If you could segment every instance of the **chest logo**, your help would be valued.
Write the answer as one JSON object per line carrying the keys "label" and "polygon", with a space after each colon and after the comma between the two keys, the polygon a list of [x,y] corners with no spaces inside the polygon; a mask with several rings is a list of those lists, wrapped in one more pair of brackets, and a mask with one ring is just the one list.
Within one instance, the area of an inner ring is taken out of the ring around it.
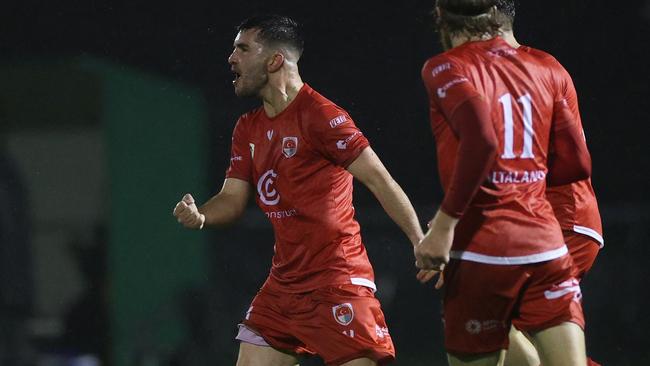
{"label": "chest logo", "polygon": [[275,181],[278,175],[272,169],[265,172],[259,179],[257,183],[257,189],[261,202],[268,206],[275,205],[280,201],[280,197],[279,193],[275,188]]}
{"label": "chest logo", "polygon": [[284,137],[282,141],[282,151],[283,155],[287,158],[290,158],[296,154],[298,146],[298,138],[296,137]]}
{"label": "chest logo", "polygon": [[269,141],[272,139],[274,132],[273,130],[268,130],[266,134]]}

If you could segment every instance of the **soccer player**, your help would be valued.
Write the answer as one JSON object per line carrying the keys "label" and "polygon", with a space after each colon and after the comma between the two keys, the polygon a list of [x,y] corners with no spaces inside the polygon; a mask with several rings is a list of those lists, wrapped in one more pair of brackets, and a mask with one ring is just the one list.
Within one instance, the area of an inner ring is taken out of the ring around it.
{"label": "soccer player", "polygon": [[258,205],[273,225],[275,236],[275,251],[269,276],[254,299],[239,328],[240,349],[237,366],[269,365],[280,366],[297,364],[297,354],[318,354],[329,365],[350,365],[359,366],[383,364],[394,360],[394,348],[379,302],[374,296],[375,288],[373,271],[363,244],[352,201],[353,177],[365,184],[415,246],[424,235],[410,201],[390,175],[348,113],[321,95],[301,80],[297,63],[303,50],[303,42],[296,23],[290,18],[272,15],[248,18],[239,26],[229,63],[235,76],[233,83],[235,95],[259,97],[263,105],[241,116],[234,128],[230,163],[222,190],[199,208],[188,193],[175,207],[174,214],[184,226],[195,229],[232,223],[241,215],[252,191]]}
{"label": "soccer player", "polygon": [[[577,276],[579,281],[590,270],[600,249],[604,243],[602,235],[602,225],[597,202],[590,180],[586,179],[571,184],[548,188],[546,194],[563,231],[564,240],[572,257],[578,271]],[[514,37],[513,28],[515,13],[515,7],[514,0],[497,0],[497,14],[502,25],[500,31],[501,37],[513,47],[521,51],[539,55],[542,57],[553,58],[544,52],[525,46],[521,46]],[[513,329],[515,333],[511,334],[510,345],[506,357],[506,365],[535,366],[539,365],[537,353],[531,343],[523,335],[519,334]],[[569,74],[564,70],[560,75],[565,79],[564,84],[566,85],[565,98],[574,117],[581,127],[581,121],[576,92]],[[592,365],[599,365],[591,360],[587,360]]]}
{"label": "soccer player", "polygon": [[546,185],[562,185],[589,178],[591,170],[591,161],[577,120],[573,117],[564,92],[567,87],[561,65],[551,58],[515,49],[498,36],[500,27],[495,0],[438,0],[436,4],[437,26],[446,52],[427,61],[421,72],[429,95],[431,124],[436,141],[439,173],[445,193],[441,207],[430,223],[430,229],[415,250],[418,268],[444,270],[445,285],[443,299],[445,345],[451,365],[503,365],[511,324],[528,333],[537,345],[542,365],[586,365],[580,289],[571,257],[563,240],[561,228],[545,195]]}

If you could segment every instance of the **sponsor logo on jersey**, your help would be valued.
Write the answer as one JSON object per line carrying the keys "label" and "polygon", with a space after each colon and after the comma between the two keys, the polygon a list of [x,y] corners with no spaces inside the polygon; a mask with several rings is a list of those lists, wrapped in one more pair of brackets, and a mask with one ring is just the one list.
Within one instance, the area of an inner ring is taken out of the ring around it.
{"label": "sponsor logo on jersey", "polygon": [[502,47],[500,48],[495,48],[487,51],[488,55],[496,57],[502,56],[500,57],[507,56],[515,55],[517,54],[517,50],[509,47]]}
{"label": "sponsor logo on jersey", "polygon": [[346,330],[342,331],[343,334],[349,337],[354,338],[355,334],[355,333],[353,329],[348,329],[350,330]]}
{"label": "sponsor logo on jersey", "polygon": [[289,217],[296,216],[297,214],[297,210],[295,209],[288,209],[290,210],[273,211],[269,211],[265,212],[265,215],[270,219],[281,219]]}
{"label": "sponsor logo on jersey", "polygon": [[437,89],[437,94],[440,99],[445,98],[447,94],[447,90],[453,86],[464,82],[468,82],[469,80],[464,77],[460,77],[462,78],[457,78],[448,82],[444,85],[441,87]]}
{"label": "sponsor logo on jersey", "polygon": [[465,329],[468,333],[473,334],[477,334],[481,332],[481,325],[480,321],[473,319],[470,320],[465,323]]}
{"label": "sponsor logo on jersey", "polygon": [[334,318],[339,324],[344,325],[349,325],[352,321],[354,317],[354,313],[352,305],[349,303],[343,303],[332,307],[332,310]]}
{"label": "sponsor logo on jersey", "polygon": [[338,140],[336,144],[338,149],[340,150],[344,150],[348,148],[347,147],[348,143],[358,136],[362,135],[363,134],[359,131],[356,131],[356,132],[346,138],[347,139],[342,140]]}
{"label": "sponsor logo on jersey", "polygon": [[278,176],[272,169],[265,172],[259,179],[257,185],[257,190],[259,195],[260,201],[266,205],[276,205],[280,201],[280,197],[279,192],[275,189],[274,185],[275,181]]}
{"label": "sponsor logo on jersey", "polygon": [[376,324],[375,325],[376,335],[380,338],[390,337],[389,332],[387,327],[382,327]]}
{"label": "sponsor logo on jersey", "polygon": [[329,121],[329,124],[331,128],[335,128],[341,124],[347,121],[347,117],[344,115],[340,115],[336,117]]}
{"label": "sponsor logo on jersey", "polygon": [[581,297],[582,297],[581,290],[579,283],[574,277],[557,285],[553,285],[551,289],[544,292],[545,298],[549,300],[560,298],[567,294],[573,294],[573,300],[580,301]]}
{"label": "sponsor logo on jersey", "polygon": [[474,319],[472,319],[467,321],[465,325],[465,329],[468,333],[473,334],[478,334],[482,332],[492,332],[496,331],[500,329],[504,329],[507,327],[505,322],[497,320],[489,320],[481,321]]}
{"label": "sponsor logo on jersey", "polygon": [[234,155],[236,156],[232,156],[230,160],[232,161],[230,162],[238,161],[242,161],[243,159],[244,158],[240,155]]}
{"label": "sponsor logo on jersey", "polygon": [[436,66],[432,68],[431,74],[433,78],[434,77],[436,76],[440,73],[444,71],[452,69],[451,68],[451,64],[448,62]]}
{"label": "sponsor logo on jersey", "polygon": [[273,130],[268,130],[266,134],[269,141],[272,139],[274,132]]}
{"label": "sponsor logo on jersey", "polygon": [[290,158],[296,154],[298,146],[298,138],[296,137],[284,137],[282,141],[282,151],[283,155],[287,158]]}

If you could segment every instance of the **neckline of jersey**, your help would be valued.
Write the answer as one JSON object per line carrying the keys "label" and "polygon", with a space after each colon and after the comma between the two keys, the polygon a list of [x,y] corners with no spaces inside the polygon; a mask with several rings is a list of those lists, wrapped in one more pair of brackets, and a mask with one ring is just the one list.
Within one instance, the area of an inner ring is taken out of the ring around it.
{"label": "neckline of jersey", "polygon": [[298,101],[302,98],[303,95],[308,93],[311,88],[307,83],[303,83],[303,85],[296,95],[296,96],[289,104],[286,108],[276,115],[272,117],[269,117],[263,107],[261,109],[262,114],[264,118],[270,121],[274,121],[280,118],[291,110],[297,108],[294,106],[298,105]]}

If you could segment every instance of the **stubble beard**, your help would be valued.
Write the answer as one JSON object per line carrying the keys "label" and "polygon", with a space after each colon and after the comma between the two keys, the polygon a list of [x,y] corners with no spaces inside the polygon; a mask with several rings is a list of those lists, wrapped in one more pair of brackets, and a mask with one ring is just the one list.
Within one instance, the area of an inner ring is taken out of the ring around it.
{"label": "stubble beard", "polygon": [[268,76],[264,70],[260,68],[258,71],[245,77],[245,80],[240,80],[241,85],[239,88],[235,88],[235,94],[239,97],[259,97],[260,93],[263,88],[268,82]]}

